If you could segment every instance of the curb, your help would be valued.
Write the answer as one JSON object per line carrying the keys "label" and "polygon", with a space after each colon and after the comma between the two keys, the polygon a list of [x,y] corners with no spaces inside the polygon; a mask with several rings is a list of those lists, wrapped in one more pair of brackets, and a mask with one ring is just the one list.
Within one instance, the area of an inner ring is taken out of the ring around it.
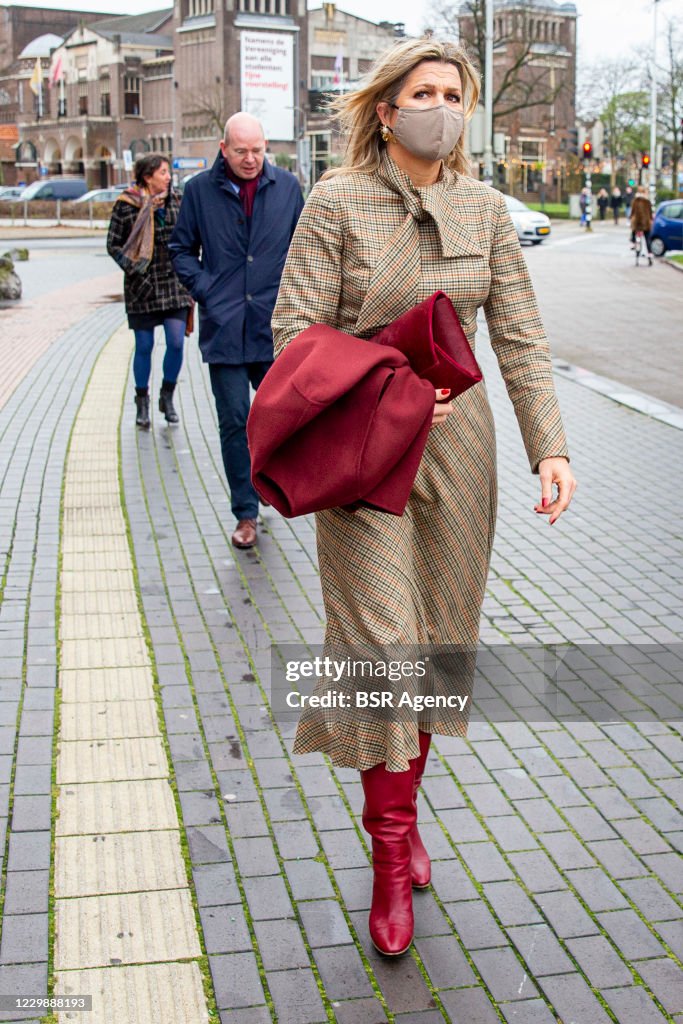
{"label": "curb", "polygon": [[678,262],[673,259],[667,253],[661,258],[662,262],[670,266],[679,272],[683,272],[683,263]]}
{"label": "curb", "polygon": [[683,430],[683,409],[659,400],[611,379],[596,374],[584,368],[568,363],[560,358],[552,358],[553,371],[560,376],[599,393],[618,403],[677,429]]}

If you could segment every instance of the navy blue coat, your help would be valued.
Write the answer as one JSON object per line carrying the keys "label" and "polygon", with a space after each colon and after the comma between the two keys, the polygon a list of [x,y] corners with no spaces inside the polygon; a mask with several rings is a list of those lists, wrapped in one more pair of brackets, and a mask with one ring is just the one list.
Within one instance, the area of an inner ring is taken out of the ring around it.
{"label": "navy blue coat", "polygon": [[177,223],[169,244],[174,269],[178,277],[199,304],[199,342],[204,362],[232,364],[269,361],[273,360],[273,343],[270,323],[288,250],[303,204],[301,189],[294,175],[265,161],[255,196],[250,229],[241,202],[226,174],[224,158],[220,152],[212,168],[192,178],[186,186]]}

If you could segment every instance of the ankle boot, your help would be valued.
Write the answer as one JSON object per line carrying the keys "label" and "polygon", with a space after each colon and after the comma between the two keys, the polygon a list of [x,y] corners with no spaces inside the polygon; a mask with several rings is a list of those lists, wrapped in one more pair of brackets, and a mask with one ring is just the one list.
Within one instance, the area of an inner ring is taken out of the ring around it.
{"label": "ankle boot", "polygon": [[431,734],[419,731],[420,754],[415,763],[414,795],[415,815],[415,821],[409,836],[411,848],[411,877],[413,887],[421,889],[429,886],[431,879],[431,867],[430,860],[419,833],[417,825],[417,802],[418,794],[430,748]]}
{"label": "ankle boot", "polygon": [[137,411],[136,414],[136,425],[146,429],[150,427],[149,402],[149,393],[148,389],[141,389],[136,389],[135,402]]}
{"label": "ankle boot", "polygon": [[176,423],[180,420],[173,404],[173,394],[177,383],[163,380],[159,397],[159,409],[165,416],[168,423]]}
{"label": "ankle boot", "polygon": [[387,956],[398,956],[408,949],[413,939],[414,923],[412,904],[410,831],[414,824],[414,766],[404,772],[387,772],[385,763],[361,772],[361,777],[365,798],[362,820],[365,828],[372,838],[372,851],[374,882],[369,922],[370,937],[377,950]]}

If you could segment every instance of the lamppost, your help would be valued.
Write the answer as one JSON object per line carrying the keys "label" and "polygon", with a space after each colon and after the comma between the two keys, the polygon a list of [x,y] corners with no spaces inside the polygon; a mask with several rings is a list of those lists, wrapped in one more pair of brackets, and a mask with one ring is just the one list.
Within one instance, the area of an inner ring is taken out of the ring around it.
{"label": "lamppost", "polygon": [[657,154],[656,137],[657,115],[657,6],[660,0],[653,0],[653,31],[651,65],[650,126],[650,156],[651,160],[649,168],[649,195],[651,204],[654,211],[656,200],[656,176]]}
{"label": "lamppost", "polygon": [[485,133],[484,156],[484,181],[490,186],[493,182],[493,157],[492,144],[493,122],[493,18],[494,0],[485,0],[485,13],[486,17],[485,32]]}

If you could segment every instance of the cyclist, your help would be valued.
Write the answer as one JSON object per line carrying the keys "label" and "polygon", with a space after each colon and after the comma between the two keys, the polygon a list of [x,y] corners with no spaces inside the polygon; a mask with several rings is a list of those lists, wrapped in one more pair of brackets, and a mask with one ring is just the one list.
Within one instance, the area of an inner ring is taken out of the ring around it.
{"label": "cyclist", "polygon": [[637,232],[642,233],[647,247],[648,259],[649,264],[652,265],[653,259],[651,251],[650,236],[653,219],[652,206],[647,196],[647,188],[643,185],[639,185],[636,196],[632,203],[630,220],[631,228],[631,247],[635,248]]}

